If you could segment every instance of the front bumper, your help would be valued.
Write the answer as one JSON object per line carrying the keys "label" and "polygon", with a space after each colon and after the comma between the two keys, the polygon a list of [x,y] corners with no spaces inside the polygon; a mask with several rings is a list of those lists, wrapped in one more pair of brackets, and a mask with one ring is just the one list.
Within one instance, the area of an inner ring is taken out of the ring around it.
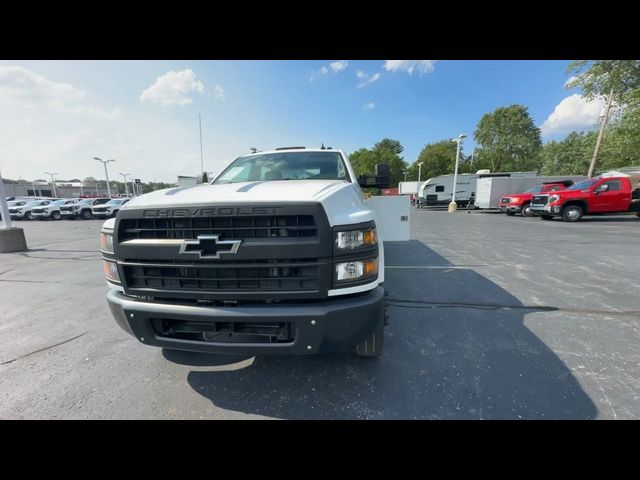
{"label": "front bumper", "polygon": [[541,213],[552,216],[556,216],[560,215],[562,206],[560,205],[537,205],[531,204],[530,208],[532,212]]}
{"label": "front bumper", "polygon": [[519,213],[523,210],[521,205],[512,205],[500,204],[499,208],[501,213],[511,212],[515,213]]}
{"label": "front bumper", "polygon": [[62,211],[60,212],[62,217],[73,217],[77,216],[77,215],[76,211]]}
{"label": "front bumper", "polygon": [[[150,302],[128,297],[116,290],[110,290],[107,297],[111,312],[119,326],[145,344],[171,349],[215,353],[248,354],[310,354],[351,348],[371,335],[384,319],[385,310],[384,289],[379,286],[372,290],[358,295],[350,295],[343,298],[333,297],[324,301],[292,304],[249,305],[233,307],[190,306]],[[199,322],[221,322],[250,324],[276,322],[286,322],[291,324],[293,333],[292,340],[284,343],[234,343],[174,338],[159,333],[153,319],[163,319]]]}
{"label": "front bumper", "polygon": [[33,217],[37,219],[51,218],[50,217],[50,213],[41,212],[43,213],[36,212],[32,212]]}
{"label": "front bumper", "polygon": [[12,220],[16,219],[20,219],[24,218],[24,213],[9,212],[10,217]]}
{"label": "front bumper", "polygon": [[95,212],[97,211],[92,211],[92,215],[95,217],[108,217],[112,216],[112,213],[108,211],[101,211]]}

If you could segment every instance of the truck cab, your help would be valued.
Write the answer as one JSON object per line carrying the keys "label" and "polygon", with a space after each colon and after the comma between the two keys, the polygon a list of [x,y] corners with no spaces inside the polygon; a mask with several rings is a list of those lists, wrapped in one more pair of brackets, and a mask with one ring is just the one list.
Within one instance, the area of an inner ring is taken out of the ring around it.
{"label": "truck cab", "polygon": [[375,175],[357,177],[344,152],[325,148],[315,149],[296,147],[254,153],[237,158],[208,184],[162,190],[136,197],[121,208],[116,218],[105,221],[101,234],[101,253],[109,291],[107,297],[111,312],[120,327],[146,345],[202,352],[262,354],[306,354],[355,348],[357,354],[374,358],[382,353],[385,320],[384,277],[384,249],[378,235],[375,212],[360,187],[389,187],[389,168],[379,164]]}
{"label": "truck cab", "polygon": [[519,213],[523,216],[527,217],[532,216],[530,205],[532,197],[535,194],[557,191],[565,189],[574,183],[571,179],[563,182],[546,182],[536,185],[521,193],[509,194],[503,195],[500,199],[499,207],[501,213],[505,213],[508,215],[514,215]]}
{"label": "truck cab", "polygon": [[640,212],[640,201],[633,198],[633,189],[629,176],[616,176],[602,175],[597,177],[579,182],[563,190],[551,193],[534,194],[532,198],[531,205],[532,211],[538,212],[542,219],[549,220],[555,217],[559,217],[568,222],[576,222],[582,219],[584,215],[612,214],[626,212]]}

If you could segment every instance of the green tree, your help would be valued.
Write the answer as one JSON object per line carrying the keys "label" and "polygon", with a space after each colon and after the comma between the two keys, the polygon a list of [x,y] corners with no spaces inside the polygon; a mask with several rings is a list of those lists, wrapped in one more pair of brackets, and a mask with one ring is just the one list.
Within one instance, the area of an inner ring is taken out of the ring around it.
{"label": "green tree", "polygon": [[[419,170],[418,163],[422,163],[420,175],[420,180],[423,181],[436,176],[452,173],[455,167],[456,145],[451,139],[447,139],[432,143],[427,144],[421,151],[416,161],[412,163],[408,169],[408,173],[407,178],[414,181],[418,180],[418,176]],[[463,156],[461,155],[461,166],[463,163]]]}
{"label": "green tree", "polygon": [[484,114],[481,118],[474,133],[474,137],[479,147],[479,157],[488,163],[489,167],[493,172],[538,170],[540,161],[539,155],[542,147],[541,134],[540,130],[534,123],[525,106],[513,104],[507,107],[500,107],[491,113]]}
{"label": "green tree", "polygon": [[608,94],[613,91],[613,100],[620,105],[635,107],[640,103],[640,60],[599,60],[595,61],[581,60],[570,63],[567,72],[575,74],[567,85],[568,88],[580,87],[586,99],[591,99]]}
{"label": "green tree", "polygon": [[384,139],[375,144],[372,149],[361,148],[350,155],[349,159],[357,175],[371,175],[375,173],[375,164],[387,163],[390,167],[391,173],[391,185],[395,187],[398,183],[404,179],[404,172],[407,165],[400,153],[405,149],[398,140]]}

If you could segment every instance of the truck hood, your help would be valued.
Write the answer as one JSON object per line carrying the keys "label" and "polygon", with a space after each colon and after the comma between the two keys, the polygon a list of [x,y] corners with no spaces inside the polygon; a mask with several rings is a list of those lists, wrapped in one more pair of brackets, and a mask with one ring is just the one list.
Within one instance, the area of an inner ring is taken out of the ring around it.
{"label": "truck hood", "polygon": [[349,188],[351,184],[342,180],[289,180],[285,181],[269,181],[247,182],[214,185],[206,184],[190,187],[183,187],[161,190],[136,197],[126,204],[121,210],[139,208],[171,206],[193,206],[205,204],[233,204],[275,202],[307,202],[320,201],[330,195],[344,188]]}

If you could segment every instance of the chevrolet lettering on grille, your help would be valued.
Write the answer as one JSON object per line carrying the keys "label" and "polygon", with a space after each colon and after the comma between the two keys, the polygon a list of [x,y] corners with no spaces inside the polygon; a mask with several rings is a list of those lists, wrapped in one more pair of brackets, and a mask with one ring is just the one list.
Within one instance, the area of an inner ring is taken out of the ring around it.
{"label": "chevrolet lettering on grille", "polygon": [[197,255],[202,259],[219,259],[222,254],[236,254],[242,241],[243,240],[219,240],[219,235],[198,235],[196,240],[183,240],[179,253],[183,255]]}

